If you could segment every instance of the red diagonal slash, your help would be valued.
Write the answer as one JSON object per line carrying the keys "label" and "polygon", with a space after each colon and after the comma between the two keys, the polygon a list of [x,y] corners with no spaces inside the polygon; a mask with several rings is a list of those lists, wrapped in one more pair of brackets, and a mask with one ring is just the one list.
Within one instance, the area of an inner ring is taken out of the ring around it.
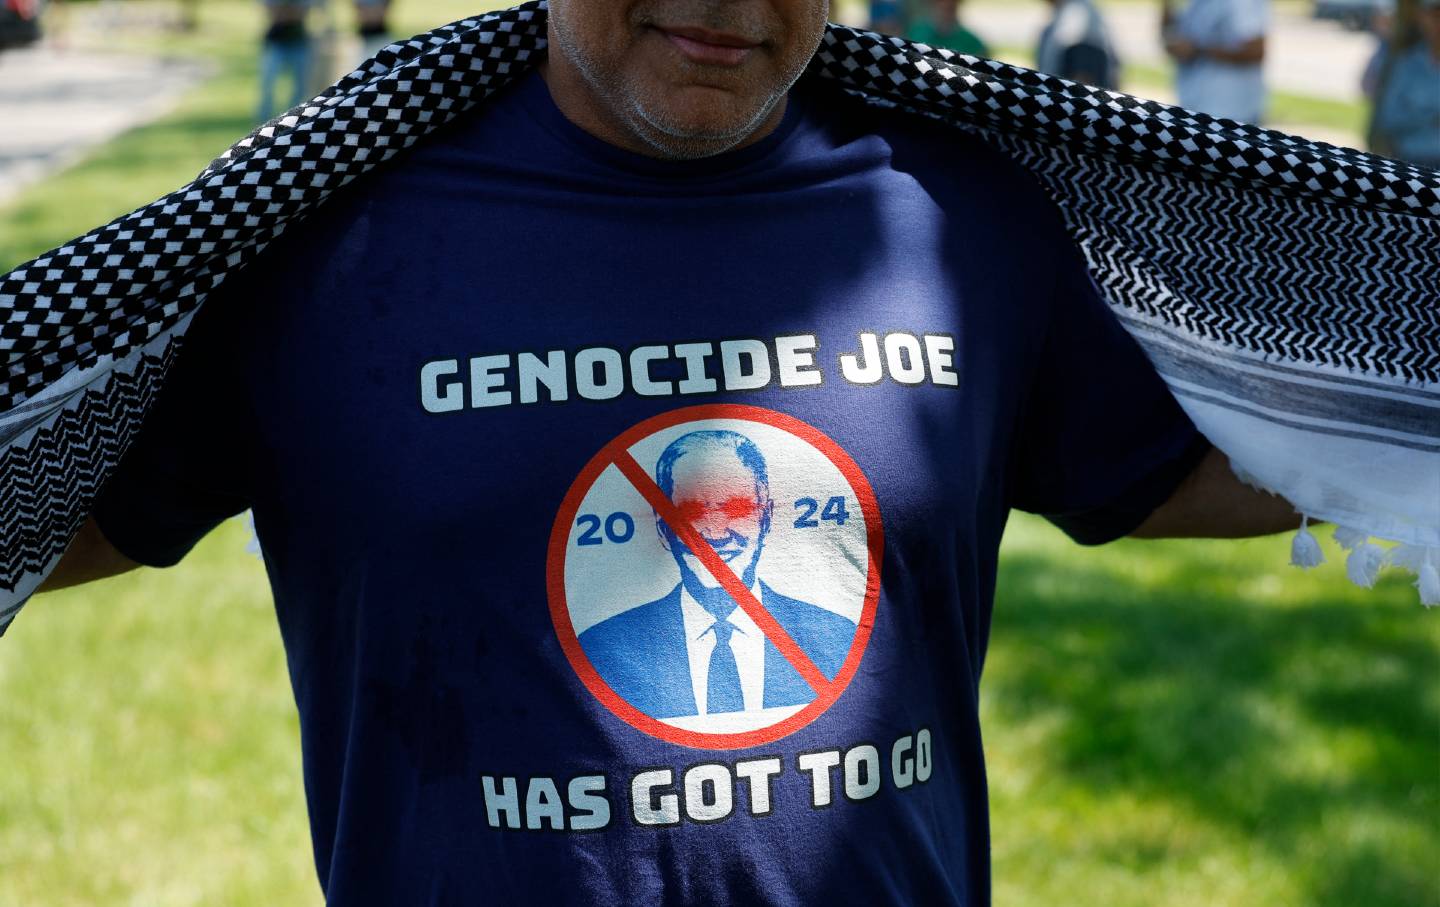
{"label": "red diagonal slash", "polygon": [[616,466],[640,493],[692,553],[696,555],[714,577],[818,695],[832,683],[732,570],[686,519],[628,451],[622,451],[614,460]]}

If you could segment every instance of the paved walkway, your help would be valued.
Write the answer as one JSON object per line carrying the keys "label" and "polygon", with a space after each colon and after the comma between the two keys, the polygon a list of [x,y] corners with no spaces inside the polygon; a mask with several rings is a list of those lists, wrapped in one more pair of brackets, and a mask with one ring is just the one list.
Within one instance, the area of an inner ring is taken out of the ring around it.
{"label": "paved walkway", "polygon": [[88,149],[170,110],[183,93],[207,74],[207,68],[192,61],[170,61],[141,57],[38,48],[0,52],[0,204],[14,196],[21,188],[74,161]]}

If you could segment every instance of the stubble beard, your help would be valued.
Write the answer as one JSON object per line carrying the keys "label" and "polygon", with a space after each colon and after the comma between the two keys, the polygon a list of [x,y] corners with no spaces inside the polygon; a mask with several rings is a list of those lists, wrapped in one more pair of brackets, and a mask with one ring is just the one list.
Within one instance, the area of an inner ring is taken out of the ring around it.
{"label": "stubble beard", "polygon": [[622,76],[609,70],[573,39],[562,22],[552,16],[552,34],[555,43],[586,84],[593,95],[601,100],[610,119],[615,120],[629,133],[645,144],[657,157],[674,160],[693,160],[720,154],[741,144],[763,125],[804,70],[803,64],[787,77],[745,123],[731,131],[715,132],[688,129],[648,108],[642,100],[641,91]]}

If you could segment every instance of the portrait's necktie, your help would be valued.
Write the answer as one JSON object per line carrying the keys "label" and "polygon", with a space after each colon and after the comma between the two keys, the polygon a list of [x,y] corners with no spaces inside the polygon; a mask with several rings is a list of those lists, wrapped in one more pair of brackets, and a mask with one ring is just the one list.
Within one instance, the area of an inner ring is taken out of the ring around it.
{"label": "portrait's necktie", "polygon": [[710,657],[708,676],[707,713],[711,714],[742,711],[744,707],[737,663],[731,644],[731,638],[736,627],[727,620],[718,620],[710,629],[714,632],[716,641]]}

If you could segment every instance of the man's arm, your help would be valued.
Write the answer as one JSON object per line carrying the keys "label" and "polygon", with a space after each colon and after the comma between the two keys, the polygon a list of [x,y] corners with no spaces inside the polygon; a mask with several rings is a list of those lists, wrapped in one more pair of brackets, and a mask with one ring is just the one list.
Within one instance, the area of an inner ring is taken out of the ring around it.
{"label": "man's arm", "polygon": [[1300,524],[1300,516],[1289,502],[1278,496],[1259,491],[1243,483],[1235,475],[1225,454],[1213,448],[1192,472],[1181,483],[1167,501],[1152,513],[1130,536],[1138,538],[1241,538],[1265,535],[1296,529]]}
{"label": "man's arm", "polygon": [[1187,39],[1178,37],[1168,39],[1165,44],[1167,52],[1179,62],[1187,62],[1201,57],[1232,64],[1252,64],[1264,62],[1267,41],[1263,35],[1246,41],[1233,47],[1202,47]]}
{"label": "man's arm", "polygon": [[62,558],[58,566],[38,589],[37,593],[49,592],[106,578],[128,572],[141,566],[123,555],[104,537],[93,517],[88,519]]}

